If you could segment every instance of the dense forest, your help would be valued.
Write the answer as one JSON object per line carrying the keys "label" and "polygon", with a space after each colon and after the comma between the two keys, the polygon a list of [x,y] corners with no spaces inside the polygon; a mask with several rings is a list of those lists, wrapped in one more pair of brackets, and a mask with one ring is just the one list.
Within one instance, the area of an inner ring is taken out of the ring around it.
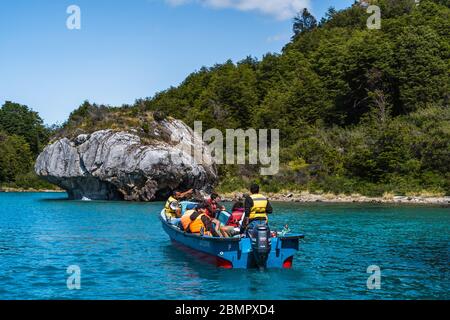
{"label": "dense forest", "polygon": [[36,176],[33,168],[35,160],[39,153],[48,141],[52,133],[52,129],[44,126],[43,122],[38,113],[31,110],[26,106],[6,101],[0,109],[0,187],[5,187],[27,189],[31,188],[36,189],[51,189],[55,187],[43,181]]}
{"label": "dense forest", "polygon": [[368,29],[366,23],[369,16],[365,6],[358,3],[340,12],[330,8],[325,18],[318,22],[305,10],[294,19],[294,35],[281,54],[266,54],[261,61],[249,57],[235,64],[230,61],[194,72],[179,86],[160,93],[150,99],[139,101],[135,107],[158,111],[184,120],[191,126],[194,120],[203,120],[204,127],[227,128],[279,128],[281,137],[281,157],[282,169],[279,175],[271,177],[259,177],[257,168],[250,166],[221,166],[222,188],[228,191],[247,184],[248,179],[257,178],[268,191],[295,189],[341,193],[360,193],[368,195],[381,195],[385,192],[400,193],[450,193],[450,14],[449,1],[420,1],[419,5],[410,0],[381,0],[369,2],[379,5],[382,15],[381,30]]}
{"label": "dense forest", "polygon": [[[366,24],[369,16],[364,5],[359,3],[340,11],[330,8],[324,18],[318,22],[306,9],[299,13],[293,21],[293,37],[280,54],[269,53],[259,60],[250,56],[236,63],[230,61],[210,67],[204,67],[188,76],[180,85],[158,93],[153,97],[136,101],[134,105],[115,108],[86,103],[74,111],[60,130],[59,136],[75,129],[92,130],[114,114],[120,114],[120,119],[145,118],[149,111],[161,118],[170,116],[181,119],[190,125],[195,121],[203,121],[204,130],[208,128],[266,128],[280,129],[280,173],[274,176],[259,176],[259,167],[247,165],[223,165],[219,167],[221,179],[219,189],[223,191],[242,189],[251,180],[258,180],[265,191],[308,190],[312,192],[357,193],[372,196],[379,196],[385,193],[442,195],[450,192],[450,0],[421,0],[419,4],[412,0],[376,0],[367,2],[381,7],[382,20],[380,29],[369,29]],[[25,154],[32,159],[48,137],[39,120],[35,132],[21,132],[0,120],[0,150],[9,150],[10,158],[0,155],[0,181],[16,181],[27,174],[29,167],[19,163],[10,168],[14,154]],[[145,132],[145,122],[131,122],[139,124]]]}

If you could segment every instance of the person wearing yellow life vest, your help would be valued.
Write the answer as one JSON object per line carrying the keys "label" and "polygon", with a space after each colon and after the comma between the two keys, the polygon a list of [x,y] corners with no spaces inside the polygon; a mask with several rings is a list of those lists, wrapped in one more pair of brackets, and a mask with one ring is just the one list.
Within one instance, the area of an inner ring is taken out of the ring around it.
{"label": "person wearing yellow life vest", "polygon": [[181,219],[181,207],[179,203],[179,201],[180,201],[192,195],[193,191],[191,188],[189,191],[183,192],[174,191],[172,195],[170,196],[166,202],[165,207],[165,212],[166,218],[171,220],[170,221],[174,224],[178,224],[180,217]]}
{"label": "person wearing yellow life vest", "polygon": [[[207,204],[201,202],[195,209],[191,210],[187,210],[181,218],[181,224],[184,230],[187,232],[195,234],[200,234],[203,228],[203,235],[209,235],[221,237],[218,229],[214,228],[213,223],[213,219],[208,214]],[[219,227],[218,223],[216,227]]]}
{"label": "person wearing yellow life vest", "polygon": [[251,230],[256,226],[262,224],[268,224],[268,214],[272,214],[273,209],[268,199],[263,195],[259,193],[259,186],[256,184],[251,184],[250,189],[251,195],[245,195],[244,212],[244,217],[241,232],[242,233],[246,230]]}

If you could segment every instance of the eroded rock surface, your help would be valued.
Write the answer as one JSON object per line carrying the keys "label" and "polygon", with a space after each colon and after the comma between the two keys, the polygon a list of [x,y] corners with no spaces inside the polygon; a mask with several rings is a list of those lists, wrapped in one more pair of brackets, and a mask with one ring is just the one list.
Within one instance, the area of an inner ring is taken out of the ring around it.
{"label": "eroded rock surface", "polygon": [[[181,121],[175,120],[164,120],[154,128],[154,136],[161,137],[144,143],[139,135],[132,131],[124,131],[102,130],[87,134],[82,134],[72,139],[62,138],[48,145],[36,160],[35,170],[38,175],[67,191],[71,199],[80,199],[84,197],[95,200],[114,200],[147,201],[163,199],[174,189],[194,188],[199,190],[210,191],[216,182],[217,178],[217,170],[212,162],[205,146],[199,138],[194,137],[193,131]],[[204,160],[199,162],[194,161],[193,153],[186,151],[194,145],[199,146]]]}

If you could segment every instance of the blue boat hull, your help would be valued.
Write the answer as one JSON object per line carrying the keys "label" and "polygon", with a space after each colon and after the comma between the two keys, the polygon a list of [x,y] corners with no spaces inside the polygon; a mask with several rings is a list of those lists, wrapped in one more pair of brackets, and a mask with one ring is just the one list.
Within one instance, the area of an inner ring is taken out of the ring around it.
{"label": "blue boat hull", "polygon": [[[164,230],[176,246],[188,252],[204,261],[214,264],[218,267],[229,268],[257,268],[256,262],[252,251],[251,238],[222,238],[196,235],[185,232],[165,220],[164,212],[161,212],[160,219]],[[299,239],[304,237],[299,234],[291,234],[283,237],[275,237],[270,239],[271,243],[271,250],[269,254],[266,266],[268,268],[288,268],[292,267],[294,254],[299,250]]]}

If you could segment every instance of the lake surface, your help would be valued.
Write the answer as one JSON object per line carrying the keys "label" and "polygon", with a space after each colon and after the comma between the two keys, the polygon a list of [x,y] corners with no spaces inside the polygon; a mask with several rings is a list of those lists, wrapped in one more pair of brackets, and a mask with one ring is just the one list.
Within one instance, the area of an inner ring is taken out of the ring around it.
{"label": "lake surface", "polygon": [[[284,204],[275,202],[270,224],[279,230],[287,222],[291,229],[306,234],[291,270],[271,270],[264,272],[253,270],[233,270],[219,269],[197,261],[172,246],[157,217],[163,203],[87,202],[65,200],[66,194],[5,194],[0,194],[0,299],[449,299],[450,208],[371,205]],[[66,282],[69,276],[66,271],[69,265],[78,265],[81,270],[81,290],[68,290]],[[369,290],[367,286],[367,267],[375,264],[381,268],[381,288]]]}

